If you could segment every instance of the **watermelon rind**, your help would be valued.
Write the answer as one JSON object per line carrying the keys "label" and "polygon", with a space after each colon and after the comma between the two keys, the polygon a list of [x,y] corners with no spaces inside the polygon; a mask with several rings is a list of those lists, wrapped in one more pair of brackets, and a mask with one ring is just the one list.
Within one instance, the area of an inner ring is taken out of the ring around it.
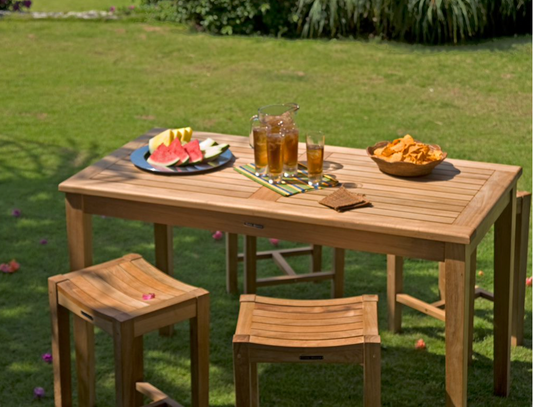
{"label": "watermelon rind", "polygon": [[220,156],[223,152],[219,147],[220,146],[215,146],[209,148],[205,150],[204,155],[204,162],[208,162],[214,160]]}
{"label": "watermelon rind", "polygon": [[200,148],[201,151],[205,151],[207,149],[216,145],[216,143],[213,139],[209,138],[203,141],[199,144]]}
{"label": "watermelon rind", "polygon": [[229,150],[230,145],[226,143],[224,144],[219,144],[215,146],[219,148],[223,151],[221,152],[225,152],[228,148]]}
{"label": "watermelon rind", "polygon": [[151,158],[153,157],[151,155],[147,160],[148,163],[153,166],[163,166],[167,167],[172,166],[179,162],[179,158],[176,157],[170,160],[164,161],[157,161]]}

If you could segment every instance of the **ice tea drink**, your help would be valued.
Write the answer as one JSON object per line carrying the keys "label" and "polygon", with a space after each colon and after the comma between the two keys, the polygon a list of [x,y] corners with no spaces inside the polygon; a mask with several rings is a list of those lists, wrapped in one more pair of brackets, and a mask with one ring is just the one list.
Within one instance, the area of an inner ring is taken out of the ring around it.
{"label": "ice tea drink", "polygon": [[267,150],[268,166],[269,182],[274,184],[276,183],[280,183],[282,179],[283,165],[283,138],[282,134],[269,132],[267,135]]}
{"label": "ice tea drink", "polygon": [[283,166],[283,170],[284,176],[289,177],[295,176],[297,174],[298,166],[298,146],[299,132],[297,128],[293,125],[294,126],[283,129],[284,135],[284,143]]}
{"label": "ice tea drink", "polygon": [[323,172],[324,148],[324,135],[320,133],[306,136],[306,150],[307,156],[308,178],[308,183],[316,188],[319,186],[322,180]]}
{"label": "ice tea drink", "polygon": [[253,146],[254,150],[255,172],[256,176],[261,176],[265,175],[268,163],[267,144],[267,137],[268,127],[263,127],[257,126],[252,129],[253,133]]}

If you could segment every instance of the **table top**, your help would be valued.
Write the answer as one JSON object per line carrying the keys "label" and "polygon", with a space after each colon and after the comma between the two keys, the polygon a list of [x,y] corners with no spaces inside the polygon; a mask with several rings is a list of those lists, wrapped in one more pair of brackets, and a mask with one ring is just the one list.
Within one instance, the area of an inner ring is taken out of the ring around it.
{"label": "table top", "polygon": [[[472,243],[481,228],[489,229],[485,222],[509,199],[511,189],[515,187],[522,170],[516,166],[448,159],[433,170],[431,175],[415,178],[399,178],[382,173],[364,150],[325,145],[325,173],[335,176],[344,186],[353,192],[365,194],[373,206],[340,213],[317,203],[337,188],[329,188],[283,197],[236,172],[231,163],[215,171],[203,174],[170,176],[153,174],[137,169],[129,159],[130,153],[147,144],[149,139],[164,129],[154,129],[124,146],[60,184],[59,188],[61,192],[174,206],[178,208],[195,208],[219,212],[263,217],[395,235],[462,244]],[[195,132],[194,137],[200,139],[211,138],[219,142],[229,143],[235,158],[234,166],[253,162],[253,151],[248,144],[248,138],[205,132]],[[305,160],[305,144],[299,143],[300,160]]]}

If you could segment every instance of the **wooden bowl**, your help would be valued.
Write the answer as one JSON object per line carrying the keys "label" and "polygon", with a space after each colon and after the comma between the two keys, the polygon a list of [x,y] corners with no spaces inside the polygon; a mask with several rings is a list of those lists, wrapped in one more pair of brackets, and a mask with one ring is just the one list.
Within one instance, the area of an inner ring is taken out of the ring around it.
{"label": "wooden bowl", "polygon": [[[369,156],[378,166],[381,171],[387,174],[402,177],[416,177],[430,174],[434,168],[444,161],[448,153],[442,152],[442,159],[424,164],[417,164],[409,162],[389,162],[375,155],[374,156],[374,151],[378,148],[384,147],[390,142],[386,141],[382,141],[371,147],[368,147],[366,151]],[[429,144],[430,148],[442,151],[441,146]]]}

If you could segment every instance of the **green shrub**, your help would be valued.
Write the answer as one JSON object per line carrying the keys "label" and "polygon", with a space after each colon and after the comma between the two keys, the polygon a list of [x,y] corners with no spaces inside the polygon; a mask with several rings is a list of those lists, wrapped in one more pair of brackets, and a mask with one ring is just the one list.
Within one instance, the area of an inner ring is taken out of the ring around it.
{"label": "green shrub", "polygon": [[[290,35],[291,25],[295,27],[296,18],[294,18],[294,3],[289,0],[274,1],[270,0],[176,0],[143,0],[144,4],[156,6],[156,19],[193,23],[196,27],[209,32],[226,35],[237,34],[251,34]],[[292,29],[294,35],[295,30]]]}
{"label": "green shrub", "polygon": [[431,44],[449,42],[457,42],[469,39],[520,33],[531,33],[531,0],[278,0],[142,0],[147,4],[156,5],[159,19],[193,23],[198,27],[209,32],[221,34],[262,34],[292,37],[300,36],[306,38],[326,37],[331,38],[341,37],[370,36]]}

